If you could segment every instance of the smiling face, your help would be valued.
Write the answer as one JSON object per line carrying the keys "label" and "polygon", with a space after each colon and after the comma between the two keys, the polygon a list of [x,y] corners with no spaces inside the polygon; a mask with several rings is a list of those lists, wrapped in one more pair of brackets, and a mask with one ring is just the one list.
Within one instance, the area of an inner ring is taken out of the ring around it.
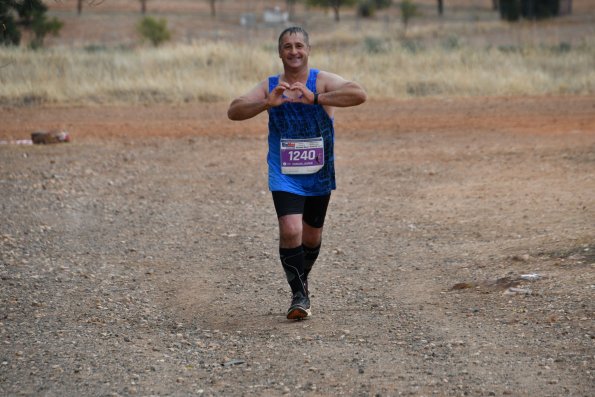
{"label": "smiling face", "polygon": [[285,69],[296,70],[308,67],[308,58],[310,50],[310,47],[307,41],[304,37],[303,33],[299,32],[288,32],[282,36],[279,42],[279,55],[283,63]]}

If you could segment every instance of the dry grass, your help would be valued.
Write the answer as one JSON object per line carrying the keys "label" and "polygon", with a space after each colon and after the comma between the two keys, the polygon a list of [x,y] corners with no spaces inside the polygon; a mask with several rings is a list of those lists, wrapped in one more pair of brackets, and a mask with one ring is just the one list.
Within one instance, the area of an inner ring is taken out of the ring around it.
{"label": "dry grass", "polygon": [[[116,0],[86,8],[82,16],[76,15],[73,2],[51,2],[51,11],[66,23],[59,39],[49,39],[49,48],[41,51],[0,47],[0,105],[19,105],[45,103],[68,104],[107,104],[122,103],[227,101],[254,86],[259,79],[281,71],[273,37],[278,33],[278,26],[247,30],[236,24],[240,14],[249,10],[249,4],[267,7],[279,3],[271,0],[255,2],[221,2],[219,10],[220,16],[217,20],[210,17],[207,3],[188,0],[157,0],[149,2],[151,12],[168,20],[173,31],[172,43],[160,48],[137,47],[138,38],[132,28],[139,18],[138,3]],[[385,15],[386,19],[356,20],[352,11],[346,9],[341,24],[329,23],[331,16],[320,10],[298,8],[298,14],[306,19],[312,38],[311,65],[361,82],[372,97],[402,98],[420,96],[466,96],[568,94],[595,94],[595,38],[591,20],[595,12],[590,0],[575,0],[575,15],[538,23],[504,24],[491,9],[490,4],[467,0],[452,0],[443,19],[435,16],[435,0],[417,0],[425,14],[414,20],[404,38],[396,6]]]}
{"label": "dry grass", "polygon": [[[177,44],[160,48],[111,49],[99,48],[76,49],[55,48],[38,51],[0,47],[0,104],[58,103],[65,104],[225,101],[252,87],[258,80],[280,71],[280,65],[274,45],[258,47],[206,41],[189,44]],[[467,45],[464,38],[454,35],[430,42],[416,38],[415,32],[406,40],[371,32],[369,36],[339,33],[314,43],[310,65],[334,72],[362,83],[372,97],[381,97],[502,95],[595,94],[595,42],[585,40],[582,44],[532,45],[500,47],[482,47]]]}

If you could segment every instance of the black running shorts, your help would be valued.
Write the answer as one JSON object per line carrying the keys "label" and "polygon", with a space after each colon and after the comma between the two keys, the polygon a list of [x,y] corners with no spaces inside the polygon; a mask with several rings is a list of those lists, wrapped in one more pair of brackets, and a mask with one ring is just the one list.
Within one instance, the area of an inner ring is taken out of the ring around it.
{"label": "black running shorts", "polygon": [[330,198],[330,194],[322,196],[303,196],[291,193],[280,191],[273,191],[272,194],[275,207],[278,217],[293,214],[302,214],[304,222],[310,226],[315,228],[319,228],[323,227],[324,222]]}

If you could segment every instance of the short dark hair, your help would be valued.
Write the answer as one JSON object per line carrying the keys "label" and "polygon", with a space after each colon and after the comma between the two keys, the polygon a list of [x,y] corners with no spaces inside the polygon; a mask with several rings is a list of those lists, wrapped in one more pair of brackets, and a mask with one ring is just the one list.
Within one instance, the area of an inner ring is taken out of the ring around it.
{"label": "short dark hair", "polygon": [[307,46],[309,46],[309,36],[307,31],[301,27],[297,26],[292,26],[294,27],[289,27],[282,31],[278,39],[278,46],[279,50],[281,49],[281,45],[283,37],[287,34],[296,34],[301,33]]}

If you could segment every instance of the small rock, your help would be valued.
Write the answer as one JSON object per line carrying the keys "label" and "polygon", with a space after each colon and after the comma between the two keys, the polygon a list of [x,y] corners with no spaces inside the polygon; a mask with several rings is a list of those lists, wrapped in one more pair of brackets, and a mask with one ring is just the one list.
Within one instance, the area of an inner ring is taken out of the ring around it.
{"label": "small rock", "polygon": [[233,359],[228,361],[227,361],[221,365],[225,366],[223,367],[227,367],[244,364],[245,362],[244,360],[238,359]]}
{"label": "small rock", "polygon": [[542,276],[536,273],[532,273],[530,274],[524,274],[520,276],[521,279],[527,281],[536,281],[542,278]]}
{"label": "small rock", "polygon": [[458,283],[452,286],[451,289],[452,290],[458,290],[474,288],[476,284],[465,282],[461,283]]}
{"label": "small rock", "polygon": [[506,295],[518,295],[520,294],[529,295],[533,292],[529,289],[522,288],[518,288],[510,287],[512,288],[508,288],[504,293]]}
{"label": "small rock", "polygon": [[514,261],[516,261],[527,262],[530,258],[531,257],[527,254],[524,254],[522,255],[514,255],[510,258]]}

